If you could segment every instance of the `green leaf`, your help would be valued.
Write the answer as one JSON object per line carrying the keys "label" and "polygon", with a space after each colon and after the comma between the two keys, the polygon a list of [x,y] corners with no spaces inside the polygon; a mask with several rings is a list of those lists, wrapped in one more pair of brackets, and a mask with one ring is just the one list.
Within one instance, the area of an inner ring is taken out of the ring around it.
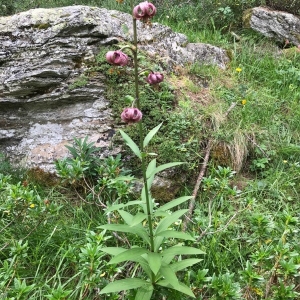
{"label": "green leaf", "polygon": [[138,213],[133,217],[132,222],[130,226],[135,226],[140,223],[145,219],[147,218],[147,215],[143,213]]}
{"label": "green leaf", "polygon": [[[153,173],[156,168],[156,159],[154,159],[148,164],[146,172],[147,182],[148,190],[150,191],[154,178],[155,174]],[[152,174],[154,175],[151,175]]]}
{"label": "green leaf", "polygon": [[171,168],[175,166],[177,166],[185,163],[181,162],[170,162],[172,163],[167,163],[159,166],[151,173],[153,174],[149,174],[149,178],[150,177],[166,169]]}
{"label": "green leaf", "polygon": [[130,226],[131,226],[133,217],[134,216],[129,213],[123,210],[118,210],[119,213],[125,222],[126,223]]}
{"label": "green leaf", "polygon": [[124,131],[120,130],[120,132],[127,145],[128,145],[136,156],[141,159],[142,158],[141,153],[137,145],[136,144]]}
{"label": "green leaf", "polygon": [[113,257],[109,262],[109,264],[116,264],[125,261],[135,261],[136,257],[140,256],[148,252],[148,250],[144,248],[136,247],[138,248],[132,248],[125,251]]}
{"label": "green leaf", "polygon": [[172,224],[176,221],[184,214],[189,210],[187,209],[181,209],[183,210],[179,210],[175,212],[174,212],[167,217],[163,218],[159,223],[156,229],[155,234],[156,235],[161,232],[166,230]]}
{"label": "green leaf", "polygon": [[[142,256],[134,256],[136,257],[131,257],[131,261],[139,263],[142,268],[149,278],[152,276],[152,272],[149,266],[149,264],[147,260]],[[102,251],[109,254],[113,256],[115,256],[124,252],[128,250],[128,249],[123,248],[119,247],[105,247],[100,249],[102,250]]]}
{"label": "green leaf", "polygon": [[155,217],[166,217],[170,215],[168,212],[162,211],[158,211],[157,213],[157,210],[154,214]]}
{"label": "green leaf", "polygon": [[[146,192],[145,185],[142,189],[141,196],[143,204],[141,205],[143,208],[145,214],[147,214],[147,207],[146,202],[147,204]],[[151,194],[152,193],[148,192],[149,202],[150,210],[150,214],[154,213],[153,212],[153,200],[151,196]]]}
{"label": "green leaf", "polygon": [[162,125],[162,123],[159,124],[159,125],[154,128],[148,133],[144,139],[143,144],[144,147],[146,147],[153,137],[155,135]]}
{"label": "green leaf", "polygon": [[154,236],[154,251],[158,251],[159,249],[159,248],[164,240],[164,237],[160,236],[156,236],[155,238]]}
{"label": "green leaf", "polygon": [[135,300],[150,300],[154,290],[153,285],[151,283],[147,283],[147,284],[138,289],[137,293],[135,297]]}
{"label": "green leaf", "polygon": [[206,253],[197,248],[184,246],[179,246],[177,245],[166,249],[162,252],[163,260],[164,263],[169,264],[174,257],[174,256],[179,255],[191,255],[204,254]]}
{"label": "green leaf", "polygon": [[114,205],[111,206],[106,209],[106,212],[109,212],[121,209],[125,207],[127,207],[133,205],[142,204],[142,201],[140,200],[133,200],[135,201],[130,201],[124,204],[120,204]]}
{"label": "green leaf", "polygon": [[104,247],[100,249],[102,250],[100,251],[102,251],[109,254],[114,256],[119,254],[127,250],[127,249],[119,247]]}
{"label": "green leaf", "polygon": [[149,252],[148,255],[148,262],[151,269],[154,274],[156,275],[160,269],[162,261],[162,258],[160,254],[153,252]]}
{"label": "green leaf", "polygon": [[169,282],[170,285],[174,287],[178,285],[178,279],[175,273],[170,267],[169,265],[164,265],[166,266],[162,266],[160,270],[161,275],[165,278],[165,280]]}
{"label": "green leaf", "polygon": [[183,283],[178,281],[178,284],[175,286],[170,285],[168,281],[166,280],[160,280],[160,281],[156,283],[161,286],[171,288],[176,290],[180,292],[188,295],[193,298],[195,298],[195,296],[189,287],[184,284]]}
{"label": "green leaf", "polygon": [[179,232],[174,230],[165,230],[167,231],[162,231],[155,235],[160,236],[162,236],[166,238],[175,238],[179,239],[188,240],[194,241],[195,239],[189,234],[183,232]]}
{"label": "green leaf", "polygon": [[160,207],[156,210],[157,212],[166,211],[174,207],[179,205],[184,202],[185,202],[190,199],[194,197],[192,196],[182,196],[184,197],[180,197],[171,201]]}
{"label": "green leaf", "polygon": [[125,290],[134,289],[142,287],[144,285],[150,284],[146,281],[138,278],[128,278],[126,279],[118,280],[110,283],[103,289],[100,292],[100,294],[110,293],[114,293],[119,292]]}
{"label": "green leaf", "polygon": [[149,279],[150,278],[152,277],[152,270],[150,269],[148,261],[143,257],[144,255],[142,256],[138,256],[134,259],[132,259],[132,261],[139,263],[141,267],[147,275]]}
{"label": "green leaf", "polygon": [[122,232],[126,232],[136,234],[141,237],[144,241],[150,245],[150,240],[147,231],[141,226],[134,226],[134,227],[124,224],[105,224],[107,225],[102,225],[98,227],[100,228],[115,231]]}
{"label": "green leaf", "polygon": [[203,260],[201,259],[196,259],[192,258],[190,259],[185,259],[181,261],[176,262],[169,265],[171,269],[175,272],[182,270],[195,264]]}
{"label": "green leaf", "polygon": [[164,250],[162,254],[163,256],[168,255],[178,255],[182,254],[187,255],[191,255],[204,254],[206,253],[197,248],[193,247],[184,246],[180,246],[176,245],[177,246],[174,246]]}

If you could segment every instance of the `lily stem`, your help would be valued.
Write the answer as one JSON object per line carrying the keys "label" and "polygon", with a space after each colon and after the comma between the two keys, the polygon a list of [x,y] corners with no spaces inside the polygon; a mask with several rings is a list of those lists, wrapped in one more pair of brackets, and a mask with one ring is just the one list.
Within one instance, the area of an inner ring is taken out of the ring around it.
{"label": "lily stem", "polygon": [[[147,217],[149,229],[150,247],[150,251],[154,253],[154,243],[153,228],[152,215],[150,203],[150,193],[147,181],[146,170],[146,155],[144,152],[143,139],[144,141],[144,135],[142,122],[139,122],[138,125],[139,129],[140,143],[140,149],[142,154],[142,158],[141,158],[143,178],[145,193],[146,203]],[[135,80],[135,90],[136,104],[138,109],[140,110],[139,87],[138,79],[139,75],[138,68],[138,62],[137,55],[138,57],[137,38],[137,21],[133,16],[133,25],[134,45],[135,51],[133,51],[134,66]],[[154,284],[155,277],[152,273],[152,281]]]}

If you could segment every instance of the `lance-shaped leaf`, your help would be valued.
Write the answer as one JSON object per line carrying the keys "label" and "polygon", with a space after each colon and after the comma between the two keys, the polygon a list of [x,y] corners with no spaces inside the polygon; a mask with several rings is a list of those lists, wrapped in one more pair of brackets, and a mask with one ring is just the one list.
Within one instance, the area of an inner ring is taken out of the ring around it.
{"label": "lance-shaped leaf", "polygon": [[141,153],[138,146],[136,144],[124,131],[120,130],[120,132],[127,145],[128,145],[136,156],[141,159],[142,158]]}
{"label": "lance-shaped leaf", "polygon": [[[150,190],[152,183],[154,179],[154,171],[156,168],[156,159],[153,159],[148,165],[146,172],[147,181],[148,189]],[[151,177],[150,174],[153,174]]]}
{"label": "lance-shaped leaf", "polygon": [[147,218],[147,215],[143,213],[138,213],[133,217],[132,222],[130,226],[135,226],[142,222],[143,220]]}
{"label": "lance-shaped leaf", "polygon": [[132,215],[129,213],[123,210],[118,210],[119,213],[124,220],[128,225],[132,227],[137,225],[142,222],[146,217],[147,219],[147,215],[142,213],[137,213],[136,215]]}
{"label": "lance-shaped leaf", "polygon": [[169,264],[176,255],[191,255],[204,254],[206,253],[197,248],[185,246],[179,246],[177,245],[166,249],[162,252],[163,260],[164,263]]}
{"label": "lance-shaped leaf", "polygon": [[156,159],[152,159],[154,160],[151,160],[147,167],[146,173],[146,177],[149,178],[149,174],[150,176],[154,171],[156,168]]}
{"label": "lance-shaped leaf", "polygon": [[109,254],[114,256],[119,254],[127,250],[128,250],[128,249],[120,247],[104,247],[100,249],[102,250],[100,251],[102,251]]}
{"label": "lance-shaped leaf", "polygon": [[170,162],[172,163],[167,163],[159,166],[155,168],[155,169],[150,175],[149,173],[149,177],[150,177],[166,169],[174,167],[185,163],[181,162]]}
{"label": "lance-shaped leaf", "polygon": [[154,239],[154,251],[156,251],[156,253],[159,249],[161,245],[165,238],[161,236],[155,236]]}
{"label": "lance-shaped leaf", "polygon": [[149,132],[144,139],[143,144],[144,147],[146,147],[153,137],[157,132],[160,128],[162,124],[161,122],[159,125],[154,128],[150,131]]}
{"label": "lance-shaped leaf", "polygon": [[147,283],[149,284],[144,285],[138,289],[137,293],[135,297],[135,300],[150,300],[154,290],[153,285],[151,283]]}
{"label": "lance-shaped leaf", "polygon": [[161,232],[167,230],[169,226],[179,219],[180,217],[188,211],[188,209],[182,209],[184,210],[179,210],[173,213],[167,217],[163,218],[159,223],[156,229],[155,234],[156,235]]}
{"label": "lance-shaped leaf", "polygon": [[156,275],[160,269],[162,261],[162,258],[160,254],[153,252],[149,252],[148,255],[148,262],[151,269],[154,274]]}
{"label": "lance-shaped leaf", "polygon": [[169,210],[174,207],[180,205],[180,204],[189,200],[194,197],[192,196],[183,196],[169,202],[158,208],[157,208],[156,212],[160,212]]}
{"label": "lance-shaped leaf", "polygon": [[185,259],[181,261],[176,262],[169,265],[171,269],[175,272],[182,270],[195,264],[203,260],[201,259],[196,259],[192,258],[190,259]]}
{"label": "lance-shaped leaf", "polygon": [[125,290],[134,289],[142,287],[144,285],[150,284],[146,281],[138,278],[128,278],[126,279],[118,280],[110,283],[103,289],[100,292],[100,294],[110,293],[114,293],[119,292]]}
{"label": "lance-shaped leaf", "polygon": [[130,226],[132,222],[133,217],[134,216],[129,213],[123,210],[118,210],[119,213],[125,222]]}
{"label": "lance-shaped leaf", "polygon": [[148,250],[144,248],[136,247],[138,248],[132,248],[125,251],[113,257],[109,262],[109,264],[116,264],[125,261],[135,261],[136,257],[140,256],[148,252]]}
{"label": "lance-shaped leaf", "polygon": [[152,276],[152,271],[147,260],[143,257],[148,255],[141,255],[143,256],[138,256],[133,260],[132,261],[139,263],[139,264],[146,274],[147,274],[148,278],[151,278]]}
{"label": "lance-shaped leaf", "polygon": [[111,206],[106,209],[106,212],[109,212],[121,209],[125,207],[127,207],[133,205],[142,204],[142,201],[140,200],[133,200],[135,201],[130,201],[124,204],[122,203],[123,204],[119,204],[113,205]]}
{"label": "lance-shaped leaf", "polygon": [[[134,256],[132,256],[130,260],[134,262],[137,262],[148,276],[149,278],[152,276],[152,272],[149,266],[149,264],[147,260],[142,256],[144,256],[143,254],[139,256],[138,255]],[[100,249],[102,250],[102,251],[109,254],[113,256],[115,256],[124,252],[128,250],[128,249],[123,248],[119,247],[105,247]]]}
{"label": "lance-shaped leaf", "polygon": [[187,255],[191,255],[204,254],[206,253],[197,248],[193,247],[184,246],[180,246],[176,245],[176,246],[171,247],[164,250],[162,254],[164,255],[162,256],[169,255]]}
{"label": "lance-shaped leaf", "polygon": [[165,287],[171,288],[176,290],[180,292],[188,295],[193,298],[195,298],[195,296],[189,287],[184,284],[183,283],[178,281],[177,285],[175,286],[171,285],[167,280],[161,280],[156,283],[159,285]]}
{"label": "lance-shaped leaf", "polygon": [[165,265],[160,268],[160,273],[164,278],[165,280],[169,282],[169,284],[173,287],[178,285],[178,279],[175,273],[170,267],[169,265]]}
{"label": "lance-shaped leaf", "polygon": [[101,225],[100,228],[114,231],[121,232],[126,232],[136,234],[141,237],[144,241],[150,245],[150,240],[147,231],[141,226],[134,226],[132,227],[126,224],[108,224],[104,225]]}
{"label": "lance-shaped leaf", "polygon": [[175,238],[179,239],[188,240],[194,241],[195,239],[189,234],[182,232],[171,230],[164,230],[166,231],[162,231],[156,234],[158,236],[162,236],[166,238]]}

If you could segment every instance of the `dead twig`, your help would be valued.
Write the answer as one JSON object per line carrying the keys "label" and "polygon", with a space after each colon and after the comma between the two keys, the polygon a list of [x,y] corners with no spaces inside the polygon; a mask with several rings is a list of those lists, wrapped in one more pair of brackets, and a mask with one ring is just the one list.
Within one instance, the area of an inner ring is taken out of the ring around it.
{"label": "dead twig", "polygon": [[[189,210],[185,216],[185,219],[183,225],[183,231],[187,231],[188,224],[191,219],[194,210],[196,197],[202,180],[206,170],[208,163],[210,155],[210,154],[213,144],[211,138],[208,142],[205,152],[205,155],[204,160],[193,191],[189,206]],[[232,111],[237,104],[237,102],[233,102],[229,108],[227,110],[224,116],[227,118],[229,113]]]}
{"label": "dead twig", "polygon": [[212,146],[212,140],[209,140],[206,148],[204,160],[199,174],[197,179],[196,184],[193,191],[189,206],[189,210],[186,215],[185,218],[183,225],[183,231],[186,231],[187,229],[189,220],[190,220],[194,210],[196,197],[199,189],[200,188],[200,184],[205,173],[208,163]]}
{"label": "dead twig", "polygon": [[256,143],[254,139],[253,139],[247,135],[246,134],[247,139],[256,147],[268,158],[269,158],[269,155]]}
{"label": "dead twig", "polygon": [[226,119],[227,117],[230,112],[237,104],[237,102],[232,102],[231,106],[229,107],[224,116]]}

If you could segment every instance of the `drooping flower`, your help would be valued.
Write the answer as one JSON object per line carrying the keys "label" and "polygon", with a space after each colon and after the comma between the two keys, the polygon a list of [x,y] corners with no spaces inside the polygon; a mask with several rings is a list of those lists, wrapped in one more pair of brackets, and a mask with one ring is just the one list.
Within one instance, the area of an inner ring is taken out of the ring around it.
{"label": "drooping flower", "polygon": [[110,51],[106,53],[106,60],[111,64],[119,66],[123,66],[127,65],[128,61],[128,56],[126,54],[119,50],[115,51]]}
{"label": "drooping flower", "polygon": [[130,108],[125,108],[122,113],[121,116],[121,118],[124,122],[129,123],[135,123],[139,122],[142,118],[142,113],[138,108],[134,108],[132,107]]}
{"label": "drooping flower", "polygon": [[153,17],[156,13],[156,8],[153,4],[148,2],[149,1],[145,1],[134,7],[133,12],[133,17],[146,23],[147,23],[149,19]]}
{"label": "drooping flower", "polygon": [[163,81],[164,77],[164,75],[158,72],[151,72],[148,76],[146,80],[149,84],[157,84]]}

